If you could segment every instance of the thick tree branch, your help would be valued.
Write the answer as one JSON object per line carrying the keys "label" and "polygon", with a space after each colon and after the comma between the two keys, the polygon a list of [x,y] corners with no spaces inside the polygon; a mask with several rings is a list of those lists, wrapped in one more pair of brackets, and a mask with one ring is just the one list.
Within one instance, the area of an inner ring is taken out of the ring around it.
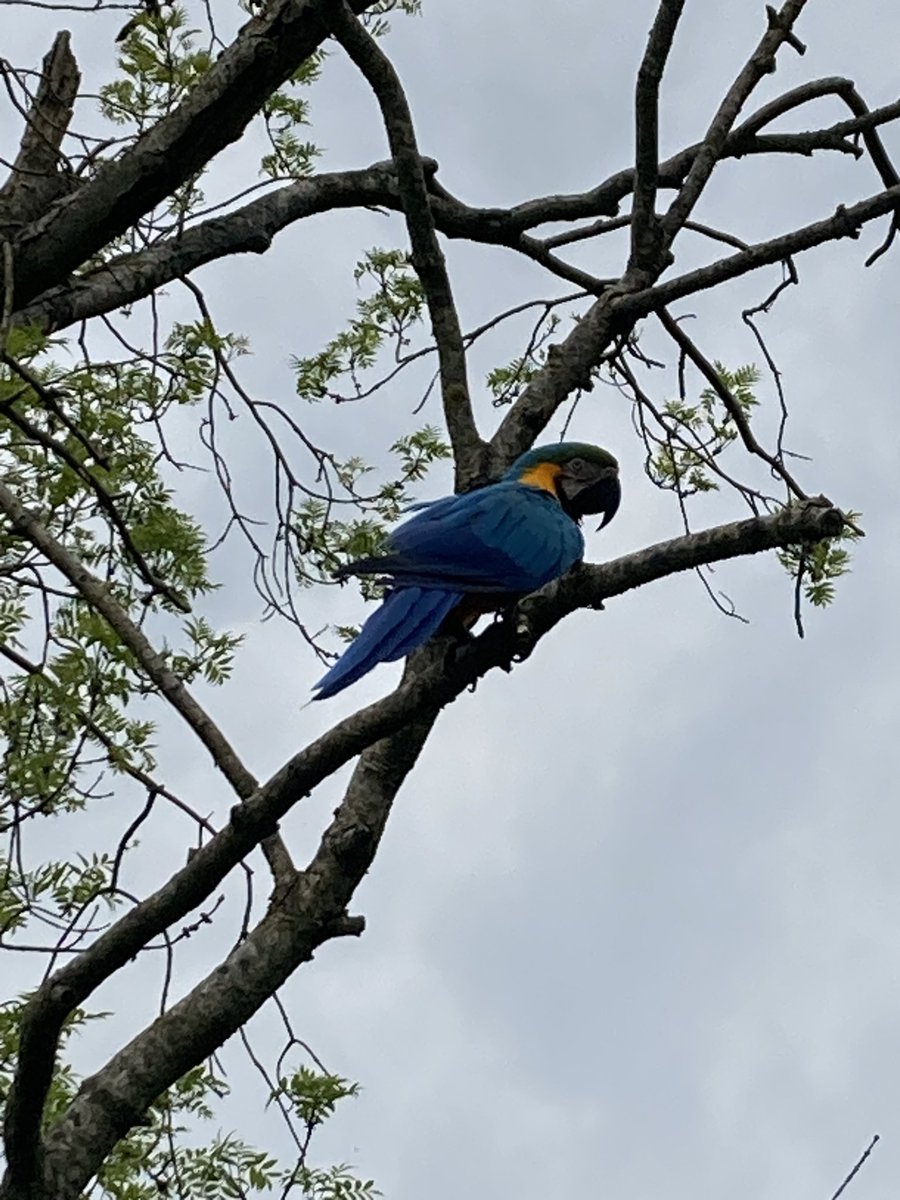
{"label": "thick tree branch", "polygon": [[[16,244],[16,307],[20,307],[62,280],[198,172],[226,146],[237,139],[265,101],[321,44],[328,33],[318,13],[318,0],[273,0],[260,16],[251,19],[179,106],[154,125],[118,158],[102,163],[95,176],[23,231]],[[373,0],[352,0],[353,11],[363,11]]]}
{"label": "thick tree branch", "polygon": [[426,178],[418,149],[412,117],[399,77],[385,54],[355,16],[345,0],[331,0],[327,5],[328,19],[337,38],[370,85],[380,106],[394,163],[411,246],[412,263],[424,289],[438,352],[443,410],[454,455],[456,491],[466,490],[482,473],[484,444],[476,428],[468,386],[465,349],[445,259],[437,238],[427,190]]}
{"label": "thick tree branch", "polygon": [[[520,604],[526,628],[518,621],[492,626],[472,643],[460,648],[438,641],[428,650],[438,661],[409,677],[393,694],[343,720],[295,756],[242,805],[235,807],[228,825],[197,850],[185,867],[98,937],[94,943],[42,985],[27,1006],[22,1025],[21,1050],[7,1111],[6,1132],[10,1176],[0,1190],[0,1200],[12,1200],[23,1164],[33,1171],[40,1162],[36,1118],[52,1068],[56,1041],[65,1017],[149,941],[195,908],[298,801],[350,759],[381,742],[366,759],[316,857],[296,885],[311,888],[299,917],[305,942],[291,925],[296,945],[310,950],[335,933],[327,925],[310,931],[309,914],[341,912],[349,899],[348,886],[367,869],[388,813],[378,807],[378,795],[387,806],[405,774],[402,746],[414,759],[418,751],[417,721],[428,721],[492,667],[509,665],[511,656],[524,657],[550,628],[577,607],[600,607],[605,600],[671,574],[716,561],[836,535],[843,528],[843,515],[826,501],[812,501],[769,517],[742,521],[679,538],[599,566],[582,566]],[[107,1110],[119,1103],[131,1122],[140,1119],[139,1108],[151,1087],[143,1073],[154,1069],[147,1063],[132,1081],[135,1108],[99,1089],[89,1098],[95,1118],[103,1123],[116,1119]],[[247,954],[235,979],[254,994],[253,953]],[[55,1134],[59,1148],[67,1145],[73,1128],[64,1117]],[[373,790],[379,768],[386,773],[386,786]],[[82,1129],[91,1127],[84,1107],[78,1111]],[[227,1014],[218,1009],[216,1020],[227,1022]],[[49,1172],[63,1169],[58,1160]]]}
{"label": "thick tree branch", "polygon": [[[401,212],[402,202],[392,162],[357,170],[321,174],[277,189],[225,215],[203,221],[134,255],[125,256],[101,268],[52,287],[15,314],[13,324],[34,323],[49,332],[132,303],[205,264],[231,254],[267,252],[277,232],[310,215],[347,208],[380,206]],[[437,184],[435,160],[422,158],[436,228],[449,237],[514,248],[551,269],[546,252],[563,242],[557,237],[540,240],[521,236],[525,230],[544,223],[587,219],[617,214],[619,201],[631,194],[634,170],[622,171],[586,193],[541,197],[507,209],[470,207]],[[722,158],[769,153],[811,155],[818,149],[858,154],[848,137],[900,117],[899,101],[860,117],[824,129],[794,134],[757,135],[744,133],[746,123],[728,136]],[[690,146],[659,166],[658,187],[670,189],[680,186],[700,146]],[[579,269],[563,264],[571,276]]]}
{"label": "thick tree branch", "polygon": [[377,851],[395,796],[418,757],[438,714],[437,707],[419,714],[395,734],[370,746],[359,758],[344,799],[312,862],[242,943],[191,992],[112,1057],[102,1069],[85,1081],[68,1111],[48,1140],[45,1187],[54,1200],[74,1200],[116,1143],[140,1119],[157,1096],[212,1053],[244,1025],[300,965],[311,960],[317,947],[329,939],[363,932],[364,918],[346,916],[346,908]]}
{"label": "thick tree branch", "polygon": [[25,224],[39,216],[70,187],[72,180],[60,170],[60,146],[70,123],[80,78],[78,67],[70,48],[68,31],[60,31],[44,60],[41,79],[32,105],[26,117],[26,126],[10,176],[0,190],[0,237],[9,238]]}
{"label": "thick tree branch", "polygon": [[660,83],[673,41],[676,28],[684,7],[684,0],[661,0],[638,73],[635,96],[635,174],[631,229],[631,265],[642,271],[656,264],[659,252],[659,243],[655,208],[656,202],[658,167],[658,109]]}
{"label": "thick tree branch", "polygon": [[[173,279],[183,278],[205,264],[233,254],[267,252],[276,233],[298,221],[317,213],[348,208],[380,206],[401,209],[395,170],[391,164],[382,162],[361,170],[323,174],[278,188],[227,214],[188,227],[177,236],[159,242],[138,253],[120,257],[107,265],[46,290],[34,303],[19,311],[13,323],[26,324],[34,323],[49,332],[132,303],[147,296]],[[436,166],[423,159],[425,169]]]}

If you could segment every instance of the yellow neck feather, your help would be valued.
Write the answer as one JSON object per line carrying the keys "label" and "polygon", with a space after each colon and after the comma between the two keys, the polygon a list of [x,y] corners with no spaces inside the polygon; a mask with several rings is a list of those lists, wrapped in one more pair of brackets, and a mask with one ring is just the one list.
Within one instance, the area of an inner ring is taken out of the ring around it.
{"label": "yellow neck feather", "polygon": [[557,463],[545,462],[537,465],[524,472],[519,478],[519,482],[525,485],[540,488],[556,496],[556,484],[562,469]]}

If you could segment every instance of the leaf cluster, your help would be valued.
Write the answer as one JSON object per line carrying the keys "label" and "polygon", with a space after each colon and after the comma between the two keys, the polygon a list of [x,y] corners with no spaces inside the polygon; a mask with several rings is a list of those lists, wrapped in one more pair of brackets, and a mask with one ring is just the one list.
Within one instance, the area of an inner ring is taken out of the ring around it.
{"label": "leaf cluster", "polygon": [[[657,487],[678,492],[682,497],[720,488],[710,466],[740,436],[734,419],[715,390],[708,386],[702,390],[695,401],[689,402],[684,397],[667,400],[657,416],[659,431],[654,438],[655,448],[649,454],[646,466],[648,476]],[[714,365],[718,375],[745,415],[749,415],[758,403],[753,387],[760,381],[759,369],[752,363],[730,370],[718,361]]]}
{"label": "leaf cluster", "polygon": [[310,356],[292,358],[297,394],[309,402],[325,398],[344,399],[331,385],[341,377],[348,377],[357,396],[363,392],[359,375],[373,366],[386,344],[393,344],[396,358],[408,344],[410,330],[421,320],[425,302],[424,293],[406,251],[376,248],[368,251],[353,271],[357,285],[364,281],[374,285],[373,291],[356,301],[356,317],[319,352]]}
{"label": "leaf cluster", "polygon": [[794,581],[801,587],[805,599],[815,607],[823,608],[831,604],[835,597],[836,581],[850,572],[851,556],[846,543],[853,543],[861,536],[857,526],[862,514],[852,512],[847,514],[847,522],[840,536],[836,539],[824,540],[811,546],[795,546],[778,552],[779,561]]}
{"label": "leaf cluster", "polygon": [[[412,501],[410,485],[424,479],[432,463],[450,458],[450,448],[436,427],[426,426],[396,440],[390,448],[398,460],[397,474],[382,483],[368,497],[359,493],[358,484],[374,470],[360,458],[335,465],[342,486],[357,497],[352,516],[344,518],[339,515],[342,510],[325,500],[310,499],[300,506],[296,515],[294,530],[298,546],[298,580],[303,586],[330,581],[340,567],[356,559],[379,554],[384,550],[388,535],[388,525],[397,519]],[[379,586],[370,580],[360,580],[363,594],[370,597],[380,594]]]}
{"label": "leaf cluster", "polygon": [[142,132],[172,111],[208,71],[213,61],[210,51],[195,44],[201,30],[189,27],[186,8],[178,5],[150,8],[135,17],[120,45],[118,66],[121,74],[114,80],[102,86],[99,95],[100,110],[104,117],[117,125],[133,127],[136,132]]}

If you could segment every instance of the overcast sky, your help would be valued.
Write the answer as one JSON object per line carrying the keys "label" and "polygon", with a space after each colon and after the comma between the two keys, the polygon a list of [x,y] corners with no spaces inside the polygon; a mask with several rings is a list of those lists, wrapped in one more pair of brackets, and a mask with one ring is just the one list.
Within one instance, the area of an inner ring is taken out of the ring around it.
{"label": "overcast sky", "polygon": [[[766,325],[788,391],[791,448],[813,458],[796,466],[805,486],[863,514],[867,535],[831,611],[808,615],[804,642],[794,632],[791,587],[772,556],[726,565],[715,576],[750,624],[721,617],[692,575],[666,581],[567,620],[509,677],[497,671],[447,711],[396,805],[380,854],[352,909],[367,916],[366,936],[327,945],[283,990],[298,1029],[333,1070],[364,1085],[318,1139],[317,1158],[351,1161],[392,1200],[585,1195],[827,1200],[875,1131],[884,1138],[852,1194],[886,1200],[900,1188],[900,845],[897,608],[900,580],[897,510],[899,251],[862,270],[884,230],[869,227],[861,237],[798,258],[802,284],[783,296]],[[422,19],[396,19],[388,47],[408,89],[423,152],[439,159],[443,184],[470,203],[501,204],[590,186],[630,161],[633,80],[655,4],[426,0]],[[270,254],[217,265],[199,275],[220,325],[249,335],[254,351],[243,376],[261,394],[291,398],[290,355],[314,352],[338,329],[354,304],[353,263],[370,244],[404,245],[402,223],[368,211],[317,218],[280,236]],[[320,668],[291,627],[258,621],[258,604],[228,557],[217,558],[216,618],[248,634],[234,681],[208,702],[255,772],[263,776],[322,728],[394,686],[400,668],[383,667],[331,703],[301,709]],[[771,236],[879,190],[870,163],[822,156],[733,162],[720,169],[699,216],[748,240]],[[756,102],[809,78],[849,74],[873,107],[900,95],[900,11],[891,0],[811,1],[797,31],[810,47],[804,59],[785,49]],[[697,139],[764,26],[762,2],[689,0],[663,87],[662,153]],[[624,499],[619,517],[601,536],[588,535],[588,558],[614,556],[679,533],[678,509],[648,484],[624,399],[602,387],[585,400],[571,433],[610,447],[623,463]],[[328,169],[363,165],[387,155],[375,104],[336,52],[313,96],[314,129]],[[464,328],[528,297],[568,290],[504,252],[450,244],[448,253]],[[416,403],[421,375],[362,405],[302,414],[329,444],[379,460]],[[739,313],[777,282],[778,270],[681,305],[708,355],[734,365],[759,357]],[[225,814],[229,799],[187,737],[174,729],[162,752],[169,779],[204,810]],[[132,975],[98,999],[129,1010],[83,1038],[84,1065],[130,1036],[144,997]],[[311,852],[347,772],[291,816],[284,829],[299,861]],[[4,56],[36,65],[61,17],[17,10]],[[121,20],[65,14],[79,61],[98,70]],[[131,879],[145,886],[180,864],[189,832],[177,826],[154,831],[156,854]],[[287,1153],[284,1131],[243,1093],[222,1120]],[[363,602],[352,590],[303,597],[310,624],[362,618]],[[177,991],[209,970],[230,929],[190,942]],[[522,326],[473,354],[473,381],[521,348]],[[578,261],[600,274],[621,270],[624,241],[586,248]],[[827,99],[782,125],[809,129],[843,117],[841,105]],[[247,448],[243,483],[265,503],[269,478],[262,458]],[[253,175],[250,154],[232,149],[222,167],[234,192]],[[124,824],[105,809],[77,824],[114,843]],[[709,523],[745,515],[736,497],[722,496],[697,513]],[[194,476],[185,482],[191,502],[213,511],[211,484]],[[676,270],[709,257],[707,244],[684,243]],[[253,1023],[260,1047],[279,1045],[270,1016]],[[658,373],[655,396],[674,395],[674,375]],[[481,403],[482,432],[490,433],[497,414]],[[167,313],[190,311],[172,288]],[[448,473],[435,472],[428,495],[447,487]]]}

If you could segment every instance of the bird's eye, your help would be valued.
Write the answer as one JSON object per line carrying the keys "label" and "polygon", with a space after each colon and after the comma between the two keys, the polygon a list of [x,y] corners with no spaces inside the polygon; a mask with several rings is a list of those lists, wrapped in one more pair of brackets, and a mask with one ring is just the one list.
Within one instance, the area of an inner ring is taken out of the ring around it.
{"label": "bird's eye", "polygon": [[568,465],[569,469],[577,473],[584,469],[586,465],[585,460],[578,457],[570,459]]}

